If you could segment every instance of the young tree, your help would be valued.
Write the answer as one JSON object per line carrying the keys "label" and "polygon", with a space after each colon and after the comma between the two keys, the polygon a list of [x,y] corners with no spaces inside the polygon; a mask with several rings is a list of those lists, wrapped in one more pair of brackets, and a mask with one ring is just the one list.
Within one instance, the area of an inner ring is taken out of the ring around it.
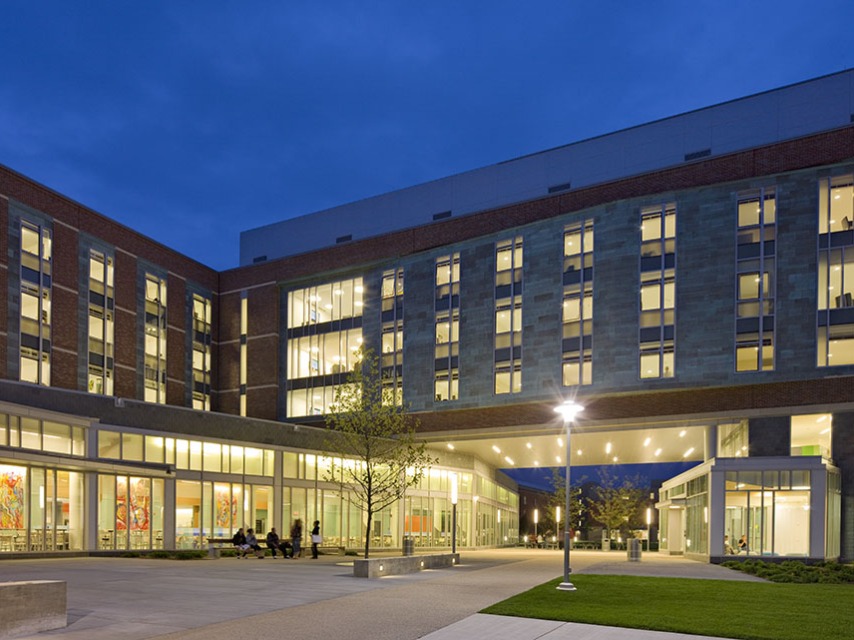
{"label": "young tree", "polygon": [[353,501],[367,516],[364,557],[369,558],[372,523],[375,515],[404,497],[406,490],[417,485],[428,467],[437,461],[427,453],[424,443],[415,440],[417,422],[395,403],[392,390],[384,388],[382,384],[379,359],[371,350],[365,350],[359,354],[356,366],[345,383],[336,388],[333,405],[326,418],[328,428],[333,431],[327,440],[326,449],[343,459],[341,463],[331,465],[324,477],[324,481],[340,483],[343,491],[347,491]]}
{"label": "young tree", "polygon": [[[554,492],[549,504],[551,512],[549,516],[555,519],[557,506],[561,508],[561,517],[559,522],[556,522],[555,531],[559,533],[563,528],[565,517],[566,494],[565,487],[565,468],[553,468],[552,484]],[[570,529],[576,529],[586,509],[582,495],[582,490],[580,486],[573,483],[570,487]]]}
{"label": "young tree", "polygon": [[646,493],[639,478],[625,478],[622,482],[618,482],[616,476],[605,468],[599,471],[599,484],[594,497],[590,503],[590,512],[593,518],[607,528],[609,537],[611,531],[617,530],[627,533],[630,528],[639,522]]}

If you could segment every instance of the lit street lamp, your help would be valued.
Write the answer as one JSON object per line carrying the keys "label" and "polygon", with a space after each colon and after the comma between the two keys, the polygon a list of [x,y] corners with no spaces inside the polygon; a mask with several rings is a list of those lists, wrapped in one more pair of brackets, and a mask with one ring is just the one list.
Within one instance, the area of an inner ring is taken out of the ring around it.
{"label": "lit street lamp", "polygon": [[583,411],[583,406],[568,400],[554,408],[555,412],[560,414],[563,420],[566,433],[566,468],[565,487],[564,540],[564,580],[558,585],[557,590],[573,591],[577,588],[571,583],[569,577],[571,572],[570,563],[570,545],[571,541],[570,526],[570,460],[571,450],[570,439],[571,427],[577,414]]}

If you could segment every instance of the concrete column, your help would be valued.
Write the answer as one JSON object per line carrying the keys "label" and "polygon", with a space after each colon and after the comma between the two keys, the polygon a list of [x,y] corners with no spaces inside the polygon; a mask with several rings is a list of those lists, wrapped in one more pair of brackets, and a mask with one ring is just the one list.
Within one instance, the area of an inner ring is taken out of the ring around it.
{"label": "concrete column", "polygon": [[163,539],[163,548],[169,550],[174,550],[176,547],[176,481],[174,476],[164,480],[163,510],[163,529],[162,533]]}
{"label": "concrete column", "polygon": [[791,429],[789,416],[781,416],[765,418],[753,418],[749,420],[749,457],[785,456],[789,456],[791,451]]}
{"label": "concrete column", "polygon": [[826,546],[825,548],[827,520],[826,496],[827,492],[827,472],[812,471],[810,481],[810,513],[809,558],[826,558]]}
{"label": "concrete column", "polygon": [[707,425],[704,430],[705,441],[704,460],[705,461],[711,460],[717,456],[718,429],[717,425]]}
{"label": "concrete column", "polygon": [[712,557],[724,555],[725,515],[725,480],[726,474],[722,471],[716,472],[712,470],[709,475],[709,501],[708,505],[709,521],[708,527],[709,533],[709,553]]}
{"label": "concrete column", "polygon": [[854,558],[854,413],[835,413],[832,418],[832,441],[831,446],[833,463],[840,469],[842,493],[840,545],[840,551],[842,559],[849,562]]}

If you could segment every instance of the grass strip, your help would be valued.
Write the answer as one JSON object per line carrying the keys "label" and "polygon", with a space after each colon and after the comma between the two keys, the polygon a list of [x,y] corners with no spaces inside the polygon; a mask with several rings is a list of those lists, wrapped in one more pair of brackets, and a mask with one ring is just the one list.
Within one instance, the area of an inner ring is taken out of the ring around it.
{"label": "grass strip", "polygon": [[561,580],[554,580],[484,609],[481,613],[511,616],[752,640],[802,640],[809,637],[830,640],[854,638],[854,584],[790,584],[673,578],[591,575],[572,575],[577,592],[565,592],[555,589]]}

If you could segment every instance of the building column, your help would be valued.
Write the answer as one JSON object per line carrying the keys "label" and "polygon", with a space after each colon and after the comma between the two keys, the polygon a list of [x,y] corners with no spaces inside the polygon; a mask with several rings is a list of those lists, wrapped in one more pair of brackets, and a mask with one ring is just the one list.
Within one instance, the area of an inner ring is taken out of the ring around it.
{"label": "building column", "polygon": [[832,433],[831,454],[835,465],[840,469],[841,477],[841,515],[840,548],[841,560],[849,562],[854,558],[854,413],[837,413],[832,416]]}
{"label": "building column", "polygon": [[789,415],[765,418],[750,418],[749,423],[749,457],[785,456],[791,456],[791,423]]}
{"label": "building column", "polygon": [[176,482],[174,475],[164,480],[164,487],[163,506],[164,510],[162,522],[163,526],[162,536],[163,538],[163,548],[167,550],[176,550]]}
{"label": "building column", "polygon": [[705,442],[704,461],[709,461],[717,456],[718,430],[717,425],[707,425],[704,429]]}

